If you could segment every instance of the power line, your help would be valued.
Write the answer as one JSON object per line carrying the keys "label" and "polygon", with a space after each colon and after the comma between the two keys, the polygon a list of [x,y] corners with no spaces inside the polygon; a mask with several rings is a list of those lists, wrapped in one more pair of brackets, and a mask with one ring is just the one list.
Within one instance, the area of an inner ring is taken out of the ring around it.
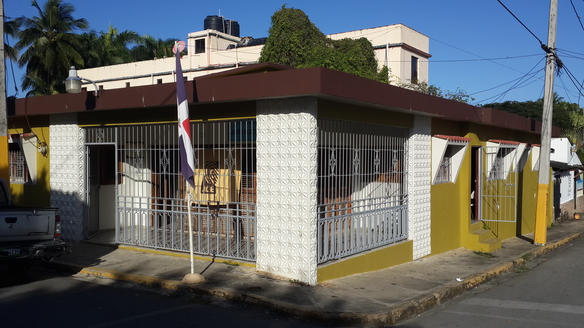
{"label": "power line", "polygon": [[529,28],[509,9],[500,1],[502,0],[496,0],[518,21],[518,22],[540,43],[540,45],[542,48],[547,47]]}
{"label": "power line", "polygon": [[579,84],[578,80],[572,72],[564,65],[562,68],[566,73],[566,74],[577,89],[579,94],[580,95],[584,95],[582,92],[582,91],[584,88],[584,87],[580,82]]}
{"label": "power line", "polygon": [[504,91],[494,96],[490,97],[478,102],[479,103],[492,99],[501,99],[501,100],[511,91],[519,88],[528,85],[537,81],[537,79],[530,81],[532,82],[526,83],[528,82],[528,78],[530,79],[540,72],[541,72],[541,69],[533,73],[531,72],[537,67],[537,65],[538,67],[545,57],[544,56],[537,64],[532,67],[528,73],[524,74],[521,78],[517,79],[516,80],[516,81],[511,87]]}
{"label": "power line", "polygon": [[463,62],[484,61],[489,61],[502,60],[513,59],[524,58],[528,57],[541,56],[541,54],[533,54],[529,55],[524,55],[507,57],[489,58],[471,59],[451,60],[428,60],[433,63],[446,62]]}
{"label": "power line", "polygon": [[[429,38],[432,40],[441,43],[445,45],[453,48],[466,53],[482,59],[485,60],[491,61],[493,63],[509,69],[520,73],[522,74],[524,73],[512,67],[507,66],[492,60],[488,59],[476,54],[470,52],[465,50],[449,44],[433,38]],[[434,62],[436,61],[431,61]]]}
{"label": "power line", "polygon": [[584,30],[584,26],[581,20],[581,18],[578,13],[572,0],[570,0],[570,2],[578,20],[582,29]]}

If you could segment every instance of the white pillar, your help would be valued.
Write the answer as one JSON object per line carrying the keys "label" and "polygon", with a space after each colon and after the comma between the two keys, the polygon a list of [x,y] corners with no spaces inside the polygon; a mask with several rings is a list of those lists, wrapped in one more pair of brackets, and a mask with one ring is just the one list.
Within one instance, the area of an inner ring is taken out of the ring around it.
{"label": "white pillar", "polygon": [[408,142],[407,169],[408,193],[408,217],[409,237],[413,242],[413,258],[418,259],[431,253],[430,234],[431,217],[430,208],[431,148],[431,118],[422,116],[416,116],[414,120],[414,127],[411,132]]}
{"label": "white pillar", "polygon": [[257,257],[256,267],[258,270],[276,274],[313,285],[317,283],[317,114],[317,99],[308,97],[291,99],[258,101],[257,112]]}
{"label": "white pillar", "polygon": [[51,117],[50,134],[50,147],[49,151],[50,161],[50,205],[59,208],[62,226],[62,237],[69,240],[78,241],[84,239],[84,215],[85,181],[84,131],[76,124],[70,124],[70,120],[76,120],[71,117]]}

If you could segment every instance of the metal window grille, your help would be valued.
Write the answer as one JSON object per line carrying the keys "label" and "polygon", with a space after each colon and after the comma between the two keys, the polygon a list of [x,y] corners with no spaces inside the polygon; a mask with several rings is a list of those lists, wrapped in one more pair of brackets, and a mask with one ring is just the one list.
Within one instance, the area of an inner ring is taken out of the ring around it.
{"label": "metal window grille", "polygon": [[326,120],[319,120],[318,161],[318,264],[407,239],[407,186],[404,169],[405,153],[408,129],[367,124]]}
{"label": "metal window grille", "polygon": [[438,168],[438,171],[436,176],[435,183],[438,184],[452,182],[452,166],[451,157],[444,156],[440,165]]}
{"label": "metal window grille", "polygon": [[[256,128],[255,119],[217,122],[191,122],[192,143],[194,150],[194,189],[189,185],[191,196],[191,216],[193,221],[194,253],[245,260],[255,260],[256,248],[255,240],[256,230],[256,169],[255,146]],[[188,191],[180,170],[180,161],[177,128],[176,124],[117,126],[118,171],[117,206],[118,219],[117,234],[119,243],[182,251],[189,251],[188,218]],[[107,140],[109,132],[102,128],[88,128],[87,139]]]}
{"label": "metal window grille", "polygon": [[490,154],[490,156],[487,156],[487,167],[490,167],[490,171],[488,176],[488,180],[500,180],[505,179],[506,175],[505,167],[511,167],[512,163],[515,159],[509,156],[514,149],[515,151],[515,147],[499,147],[496,154]]}
{"label": "metal window grille", "polygon": [[9,157],[10,179],[10,183],[27,183],[30,181],[29,176],[28,167],[24,153],[21,148],[19,144],[9,144]]}

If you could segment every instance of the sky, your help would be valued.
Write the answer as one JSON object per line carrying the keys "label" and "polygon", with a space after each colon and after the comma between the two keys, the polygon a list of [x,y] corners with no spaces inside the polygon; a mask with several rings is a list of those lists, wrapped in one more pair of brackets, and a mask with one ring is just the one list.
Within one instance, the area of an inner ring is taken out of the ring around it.
{"label": "sky", "polygon": [[[240,36],[267,37],[272,15],[284,5],[304,11],[312,22],[325,34],[330,34],[395,24],[403,24],[429,37],[430,45],[429,83],[445,91],[463,90],[473,98],[472,104],[477,105],[510,100],[521,101],[536,100],[543,97],[545,73],[545,55],[540,43],[547,44],[550,0],[441,0],[337,0],[333,1],[321,0],[218,0],[208,1],[186,0],[101,0],[97,1],[71,0],[67,2],[75,7],[74,18],[86,18],[92,30],[107,31],[109,24],[121,31],[128,30],[162,39],[177,38],[186,41],[188,33],[203,30],[204,19],[209,15],[220,15],[240,23]],[[554,90],[564,100],[584,107],[584,96],[580,95],[579,87],[584,81],[584,26],[580,15],[584,15],[584,0],[558,0],[557,31],[556,45],[558,56],[565,66],[555,78]],[[4,0],[4,9],[7,19],[23,16],[30,17],[39,15],[29,0]],[[23,72],[16,64],[7,64],[7,96],[25,97],[20,85]],[[45,1],[37,0],[42,7]],[[14,90],[15,80],[19,90]]]}

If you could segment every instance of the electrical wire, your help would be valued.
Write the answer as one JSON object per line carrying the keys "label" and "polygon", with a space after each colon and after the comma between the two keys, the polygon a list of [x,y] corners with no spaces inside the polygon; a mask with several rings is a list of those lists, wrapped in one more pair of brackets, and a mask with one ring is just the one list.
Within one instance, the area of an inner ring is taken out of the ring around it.
{"label": "electrical wire", "polygon": [[476,103],[481,103],[488,100],[494,99],[498,99],[503,100],[506,95],[511,91],[528,85],[537,81],[539,79],[534,79],[528,83],[528,78],[531,79],[543,70],[541,69],[533,73],[532,72],[536,67],[540,65],[545,58],[544,57],[530,69],[530,71],[518,79],[516,81],[511,87],[504,91],[494,96],[490,97]]}
{"label": "electrical wire", "polygon": [[571,5],[578,20],[582,29],[584,30],[584,26],[582,22],[581,18],[577,11],[573,2],[573,0],[570,0]]}
{"label": "electrical wire", "polygon": [[501,0],[496,0],[518,21],[536,40],[537,40],[542,48],[547,47],[529,28],[509,9],[503,4]]}
{"label": "electrical wire", "polygon": [[489,58],[471,59],[451,60],[429,60],[433,63],[448,62],[463,62],[484,61],[489,61],[502,60],[513,59],[524,58],[528,57],[541,56],[541,54],[533,54],[529,55],[525,55],[506,57]]}
{"label": "electrical wire", "polygon": [[575,76],[567,67],[568,66],[563,65],[563,67],[561,68],[566,74],[571,81],[577,89],[579,95],[584,95],[583,91],[584,87],[584,85],[583,84],[578,82],[578,80]]}
{"label": "electrical wire", "polygon": [[[488,59],[478,55],[465,50],[433,38],[429,38],[432,40],[441,43],[445,45],[453,48],[471,55],[482,59],[485,60],[492,61],[493,63],[509,69],[520,73],[522,74],[524,73],[512,67],[507,66],[497,62],[493,60]],[[435,62],[437,61],[433,61],[431,62]]]}

